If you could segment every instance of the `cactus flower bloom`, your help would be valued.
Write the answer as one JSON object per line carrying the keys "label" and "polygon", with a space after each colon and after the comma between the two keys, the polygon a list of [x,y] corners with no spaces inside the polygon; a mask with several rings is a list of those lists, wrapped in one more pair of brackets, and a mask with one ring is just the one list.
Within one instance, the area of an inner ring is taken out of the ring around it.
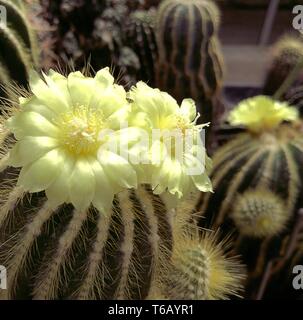
{"label": "cactus flower bloom", "polygon": [[174,98],[168,94],[157,89],[153,89],[143,82],[139,82],[131,91],[129,96],[133,103],[133,117],[134,125],[146,128],[152,132],[157,132],[157,138],[151,140],[150,155],[150,160],[153,165],[152,170],[151,183],[155,193],[160,194],[166,191],[180,198],[186,195],[193,190],[198,189],[203,192],[212,191],[212,186],[209,178],[207,174],[210,169],[211,161],[207,156],[200,135],[201,129],[209,124],[197,125],[196,121],[198,118],[194,101],[190,99],[184,99],[180,107]]}
{"label": "cactus flower bloom", "polygon": [[269,130],[274,129],[278,126],[284,121],[294,121],[298,119],[298,113],[296,109],[292,107],[290,107],[287,103],[273,100],[272,98],[265,96],[257,96],[242,101],[231,112],[228,119],[232,125],[243,125],[251,131],[256,133],[261,132],[265,130]]}
{"label": "cactus flower bloom", "polygon": [[[79,72],[72,72],[66,77],[51,70],[42,80],[36,73],[32,75],[30,80],[31,96],[27,98],[20,98],[20,107],[17,113],[7,120],[7,125],[14,135],[17,141],[10,152],[9,165],[22,168],[18,180],[18,185],[22,186],[27,192],[37,192],[44,191],[50,202],[56,207],[64,202],[71,203],[78,209],[85,209],[92,204],[100,210],[105,210],[111,206],[114,194],[125,188],[137,187],[137,179],[136,172],[128,161],[117,153],[106,150],[102,150],[102,156],[98,158],[98,152],[104,143],[111,144],[111,139],[125,136],[121,130],[129,130],[120,128],[121,121],[127,121],[130,106],[127,100],[125,90],[120,86],[114,84],[114,79],[107,68],[99,71],[94,78],[85,76]],[[104,135],[100,139],[100,133],[102,129],[113,131],[113,135]]]}

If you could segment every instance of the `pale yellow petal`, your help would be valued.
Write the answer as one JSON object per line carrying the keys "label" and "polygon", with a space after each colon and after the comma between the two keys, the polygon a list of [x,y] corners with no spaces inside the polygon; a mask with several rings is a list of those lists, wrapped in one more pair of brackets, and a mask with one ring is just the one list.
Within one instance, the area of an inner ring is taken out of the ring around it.
{"label": "pale yellow petal", "polygon": [[16,143],[12,149],[9,154],[10,155],[9,160],[10,165],[15,167],[19,167],[27,165],[43,156],[45,154],[54,149],[58,147],[58,140],[50,137],[39,137],[29,136]]}
{"label": "pale yellow petal", "polygon": [[18,185],[23,186],[27,191],[32,192],[39,192],[47,189],[56,178],[59,174],[64,162],[64,158],[61,151],[58,149],[54,149],[46,154],[42,157],[28,166],[23,167],[20,173],[18,181]]}
{"label": "pale yellow petal", "polygon": [[68,203],[70,202],[69,197],[69,178],[70,178],[74,168],[75,160],[71,157],[70,157],[66,155],[65,154],[64,163],[60,169],[60,173],[56,179],[54,181],[46,190],[46,195],[48,199],[49,202],[55,207],[56,207],[64,203]]}
{"label": "pale yellow petal", "polygon": [[7,126],[11,129],[15,136],[18,140],[23,138],[26,136],[42,136],[57,137],[59,133],[58,127],[57,127],[41,115],[35,112],[30,111],[28,112],[21,112],[7,120]]}
{"label": "pale yellow petal", "polygon": [[69,179],[69,194],[70,200],[74,207],[80,210],[84,210],[89,207],[94,197],[95,191],[95,180],[94,173],[89,163],[86,159],[78,159],[75,164],[73,170]]}

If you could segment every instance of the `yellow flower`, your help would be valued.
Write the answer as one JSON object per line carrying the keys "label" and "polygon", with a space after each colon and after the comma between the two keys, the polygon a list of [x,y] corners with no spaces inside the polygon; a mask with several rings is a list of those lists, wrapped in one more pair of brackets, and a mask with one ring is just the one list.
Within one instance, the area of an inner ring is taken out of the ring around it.
{"label": "yellow flower", "polygon": [[207,156],[200,135],[202,128],[208,124],[197,125],[196,121],[198,117],[194,101],[190,99],[184,99],[180,107],[174,99],[168,94],[157,89],[153,89],[143,82],[139,82],[131,91],[129,96],[133,103],[133,113],[132,118],[133,124],[139,127],[146,128],[151,132],[151,137],[149,155],[152,165],[150,180],[155,193],[160,194],[167,191],[179,198],[183,197],[193,190],[198,189],[203,192],[212,191],[212,186],[207,174],[211,166],[211,161]]}
{"label": "yellow flower", "polygon": [[[111,206],[114,194],[124,188],[137,187],[137,178],[135,170],[125,158],[103,146],[110,145],[126,135],[123,133],[131,129],[120,129],[120,123],[128,120],[130,109],[124,88],[113,83],[114,79],[107,68],[99,71],[94,78],[86,77],[79,72],[72,72],[66,77],[51,70],[42,80],[37,74],[32,74],[30,81],[30,87],[33,94],[28,98],[20,98],[20,109],[17,114],[8,119],[7,125],[14,135],[17,141],[10,153],[10,165],[17,167],[22,167],[17,183],[29,192],[37,192],[44,191],[52,205],[57,206],[65,202],[73,204],[76,208],[83,209],[87,208],[91,203],[100,210],[106,210]],[[100,135],[101,130],[110,130],[111,134]],[[129,144],[126,139],[120,144]]]}
{"label": "yellow flower", "polygon": [[298,113],[296,109],[283,102],[276,101],[266,96],[255,96],[257,97],[250,98],[239,103],[239,105],[233,110],[231,112],[228,119],[232,125],[242,125],[246,127],[251,131],[257,133],[266,130],[270,130],[276,128],[281,122],[286,121],[295,121],[298,117]]}

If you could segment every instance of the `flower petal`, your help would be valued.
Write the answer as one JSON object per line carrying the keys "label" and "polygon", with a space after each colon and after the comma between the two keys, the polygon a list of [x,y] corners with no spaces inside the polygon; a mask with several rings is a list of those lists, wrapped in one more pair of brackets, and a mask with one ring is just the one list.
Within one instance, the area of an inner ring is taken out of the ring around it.
{"label": "flower petal", "polygon": [[115,183],[122,187],[127,188],[137,188],[137,176],[135,171],[128,161],[127,161],[122,157],[114,153],[109,151],[104,150],[98,155],[98,159],[106,173],[107,176]]}
{"label": "flower petal", "polygon": [[46,105],[55,112],[58,113],[64,112],[69,109],[69,101],[67,96],[49,79],[48,84],[45,83],[35,71],[30,74],[30,86],[31,90],[36,97],[42,105]]}
{"label": "flower petal", "polygon": [[85,77],[82,73],[78,71],[79,72],[73,72],[69,74],[68,79],[68,87],[73,105],[74,106],[89,106],[90,104],[91,99],[94,93],[96,85],[95,81],[93,78]]}
{"label": "flower petal", "polygon": [[194,120],[195,120],[197,114],[196,107],[194,100],[190,99],[184,99],[180,107],[180,113],[183,117],[187,118],[189,122],[192,122]]}
{"label": "flower petal", "polygon": [[95,79],[101,87],[106,88],[114,84],[114,78],[111,74],[108,67],[107,67],[98,71],[95,76]]}
{"label": "flower petal", "polygon": [[26,136],[44,136],[57,137],[59,133],[58,128],[41,115],[35,112],[30,111],[28,112],[21,112],[12,117],[7,120],[7,125],[9,129],[11,129],[15,136],[18,140],[23,138]]}
{"label": "flower petal", "polygon": [[10,152],[9,162],[11,166],[18,167],[25,166],[36,160],[40,158],[45,154],[49,152],[49,151],[58,147],[58,142],[56,139],[49,137],[37,137],[29,136],[16,143],[13,148]]}
{"label": "flower petal", "polygon": [[113,186],[112,186],[110,181],[106,175],[104,171],[99,162],[94,159],[90,159],[90,165],[93,171],[95,178],[96,187],[95,189],[95,193],[94,197],[92,201],[94,206],[102,213],[107,212],[111,208],[114,196]]}
{"label": "flower petal", "polygon": [[95,183],[96,185],[94,174],[92,169],[89,163],[86,159],[76,160],[76,162],[69,180],[69,192],[70,200],[74,207],[78,209],[83,210],[87,209],[90,205],[94,197],[95,191]]}
{"label": "flower petal", "polygon": [[18,181],[18,185],[20,185],[30,192],[39,192],[47,189],[56,178],[59,174],[61,169],[64,162],[64,158],[61,151],[58,149],[54,149],[46,154],[42,157],[28,166],[23,167],[20,173]]}
{"label": "flower petal", "polygon": [[54,181],[46,190],[46,195],[50,203],[55,207],[56,207],[64,203],[64,202],[68,203],[69,201],[69,178],[72,174],[75,162],[75,160],[69,156],[65,156],[64,160],[64,164],[60,170],[61,170],[60,174],[58,176]]}

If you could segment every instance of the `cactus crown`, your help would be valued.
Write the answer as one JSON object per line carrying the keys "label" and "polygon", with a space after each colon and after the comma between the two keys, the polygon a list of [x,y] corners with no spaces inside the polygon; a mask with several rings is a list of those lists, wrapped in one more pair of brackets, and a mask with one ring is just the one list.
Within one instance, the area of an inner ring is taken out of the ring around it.
{"label": "cactus crown", "polygon": [[290,217],[290,215],[286,208],[285,204],[281,198],[269,190],[261,188],[254,190],[248,190],[243,194],[239,195],[235,201],[234,207],[231,215],[239,231],[243,235],[258,238],[277,235],[285,228],[287,222]]}
{"label": "cactus crown", "polygon": [[265,131],[272,130],[279,126],[283,121],[294,121],[298,119],[298,113],[296,109],[283,102],[276,101],[266,96],[255,96],[257,97],[250,98],[243,101],[230,112],[228,120],[233,125],[243,125],[250,131],[254,133],[261,133]]}

